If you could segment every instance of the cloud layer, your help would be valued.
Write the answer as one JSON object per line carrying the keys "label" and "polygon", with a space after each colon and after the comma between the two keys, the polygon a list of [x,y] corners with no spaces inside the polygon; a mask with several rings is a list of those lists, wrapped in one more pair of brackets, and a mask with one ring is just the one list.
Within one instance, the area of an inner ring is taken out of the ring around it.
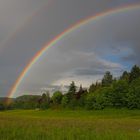
{"label": "cloud layer", "polygon": [[[0,76],[1,77],[0,82],[1,91],[0,96],[5,96],[16,80],[21,72],[31,59],[44,45],[66,29],[80,20],[100,12],[106,11],[111,8],[139,2],[139,0],[119,0],[115,1],[105,0],[100,1],[94,0],[38,0],[0,0],[0,20],[1,18],[0,27],[0,65],[1,69]],[[96,75],[96,78],[92,76],[91,80],[98,79],[96,74],[99,74],[98,78],[104,69],[109,69],[111,65],[115,64],[114,73],[119,68],[123,66],[125,62],[131,61],[131,63],[136,61],[139,65],[139,26],[139,18],[134,18],[139,16],[139,10],[136,12],[132,12],[123,16],[112,18],[110,17],[111,22],[107,23],[108,20],[103,20],[96,24],[91,22],[88,26],[82,28],[81,32],[78,31],[68,36],[60,42],[56,46],[52,47],[44,57],[40,59],[40,63],[33,67],[27,78],[19,90],[19,92],[24,91],[38,92],[37,90],[49,83],[57,83],[57,81],[63,80],[67,77],[78,77],[81,81],[85,80],[87,76]],[[106,49],[102,50],[102,46],[107,46]],[[122,46],[126,46],[124,50],[122,52]],[[113,54],[118,53],[120,57]],[[64,61],[70,64],[66,65],[63,61]],[[107,51],[112,52],[109,55]],[[119,64],[121,60],[123,63]],[[59,64],[62,68],[59,68]],[[33,76],[36,76],[35,80]],[[116,22],[117,26],[115,28]],[[96,61],[97,58],[97,65]]]}
{"label": "cloud layer", "polygon": [[[127,12],[118,13],[104,17],[101,19],[96,21],[92,20],[87,24],[79,28],[66,36],[56,44],[46,51],[46,53],[41,57],[39,61],[37,61],[21,84],[19,88],[23,90],[26,89],[29,91],[31,86],[34,87],[34,85],[46,84],[46,86],[50,84],[57,85],[62,85],[60,84],[66,85],[73,80],[79,84],[83,84],[85,86],[89,85],[89,83],[94,82],[101,79],[105,71],[109,70],[116,76],[122,73],[123,70],[129,70],[130,66],[134,64],[139,64],[140,60],[138,55],[140,51],[139,47],[140,43],[139,37],[140,33],[139,27],[140,21],[138,17],[140,13],[140,9],[134,9]],[[37,88],[40,90],[41,86]]]}

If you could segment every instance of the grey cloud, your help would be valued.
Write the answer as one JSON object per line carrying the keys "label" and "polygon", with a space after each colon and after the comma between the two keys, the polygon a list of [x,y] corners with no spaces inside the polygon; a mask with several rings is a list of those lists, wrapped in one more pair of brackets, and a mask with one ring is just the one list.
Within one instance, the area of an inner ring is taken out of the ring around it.
{"label": "grey cloud", "polygon": [[[15,82],[20,73],[28,63],[31,59],[45,44],[51,40],[66,29],[80,20],[89,16],[96,14],[96,13],[105,11],[111,8],[133,3],[140,1],[134,0],[133,1],[127,0],[116,0],[118,1],[103,0],[99,1],[95,0],[77,0],[53,0],[55,1],[47,0],[10,0],[0,0],[0,17],[1,21],[0,26],[0,41],[1,45],[0,50],[0,61],[1,71],[0,76],[2,81],[10,81],[6,86],[5,84],[6,89],[3,94],[5,94],[11,88],[11,84]],[[108,47],[105,47],[104,52],[100,49],[104,43],[104,45],[113,46],[115,41],[111,41],[110,36],[110,30],[115,31],[113,30],[123,31],[116,29],[111,29],[115,27],[113,26],[109,31],[108,28],[107,23],[103,23],[107,20],[102,20],[102,24],[98,22],[95,28],[85,27],[85,33],[80,35],[76,33],[76,37],[73,33],[74,39],[70,35],[70,39],[66,38],[69,42],[61,44],[69,47],[54,47],[48,51],[46,59],[43,60],[42,64],[37,64],[33,66],[36,70],[31,71],[27,78],[28,83],[33,83],[38,84],[43,82],[48,83],[58,79],[62,77],[63,73],[67,70],[68,71],[74,67],[81,67],[84,62],[84,67],[90,65],[96,61],[96,57],[91,56],[91,59],[86,56],[82,55],[82,59],[77,52],[89,52],[93,51],[99,55],[103,55],[108,53],[106,51]],[[103,33],[107,34],[104,40]],[[134,17],[135,23],[139,22]],[[45,79],[42,74],[46,73]],[[33,81],[32,75],[36,77]],[[65,65],[65,63],[69,63],[69,66]],[[35,68],[37,67],[42,67],[42,69]],[[96,32],[96,35],[93,35],[93,32]],[[99,38],[103,38],[100,42]],[[115,51],[113,48],[111,52]],[[117,21],[113,21],[115,24],[118,20]],[[52,61],[48,61],[49,58]],[[91,30],[89,32],[88,28]],[[107,35],[109,36],[107,39]],[[62,61],[65,60],[65,62]]]}
{"label": "grey cloud", "polygon": [[91,69],[79,69],[75,71],[75,75],[97,75],[100,74],[98,75],[104,74],[104,71],[99,69],[93,69],[89,68]]}
{"label": "grey cloud", "polygon": [[29,17],[33,15],[33,13],[39,9],[39,8],[43,6],[43,4],[47,3],[47,1],[43,0],[39,1],[35,0],[23,0],[25,1],[19,0],[1,0],[0,3],[0,20],[1,18],[0,27],[1,30],[0,37],[1,35],[0,42],[1,43],[9,37],[9,35],[12,35],[15,31],[16,30],[26,22]]}
{"label": "grey cloud", "polygon": [[[126,23],[131,21],[133,19],[134,24],[138,22],[136,17],[131,19],[131,15],[136,15],[140,12],[133,10],[135,11],[130,11],[126,14],[127,13],[121,14],[115,14],[113,17],[109,16],[102,19],[97,22],[92,21],[79,30],[73,32],[68,35],[51,48],[47,50],[46,54],[33,66],[29,74],[21,85],[24,86],[24,83],[28,84],[36,82],[41,83],[45,83],[47,84],[52,83],[60,79],[65,79],[65,77],[71,77],[72,73],[76,78],[76,75],[82,76],[93,75],[103,75],[102,71],[110,70],[112,72],[116,75],[122,72],[123,69],[126,67],[121,65],[126,62],[120,62],[118,59],[118,63],[113,61],[110,56],[110,60],[106,60],[102,58],[108,56],[113,53],[113,55],[120,59],[134,52],[135,47],[132,46],[136,45],[132,42],[134,42],[133,37],[129,39],[125,38],[119,41],[119,38],[125,37],[129,32],[129,36],[134,36],[134,34],[130,34],[129,29],[133,31],[133,26],[129,25],[126,26]],[[124,19],[124,17],[128,14],[128,18]],[[117,50],[116,54],[113,52]],[[114,45],[115,43],[115,47],[111,47]],[[117,24],[115,24],[116,22],[117,20]],[[139,30],[136,31],[139,32]]]}

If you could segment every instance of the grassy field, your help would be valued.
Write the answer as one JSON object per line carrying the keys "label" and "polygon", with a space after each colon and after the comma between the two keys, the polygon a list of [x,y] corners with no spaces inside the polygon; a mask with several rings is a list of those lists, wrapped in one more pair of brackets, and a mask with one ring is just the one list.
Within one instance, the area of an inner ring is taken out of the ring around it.
{"label": "grassy field", "polygon": [[112,109],[106,109],[108,110],[96,111],[88,111],[80,110],[76,111],[64,110],[49,110],[45,111],[33,110],[17,110],[0,112],[0,140],[140,140],[140,110]]}

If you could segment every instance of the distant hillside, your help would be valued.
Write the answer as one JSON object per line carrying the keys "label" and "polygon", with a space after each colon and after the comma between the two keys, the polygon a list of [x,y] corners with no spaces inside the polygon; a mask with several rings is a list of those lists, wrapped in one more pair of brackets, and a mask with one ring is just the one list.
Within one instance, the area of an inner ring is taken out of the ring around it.
{"label": "distant hillside", "polygon": [[20,96],[16,98],[0,97],[0,103],[5,103],[7,101],[11,103],[16,101],[17,102],[27,102],[33,100],[31,101],[36,101],[42,97],[39,95],[24,95]]}
{"label": "distant hillside", "polygon": [[37,100],[42,97],[39,95],[23,95],[21,96],[20,96],[16,98],[15,97],[15,101],[22,101],[23,102],[28,101],[26,102],[33,100]]}
{"label": "distant hillside", "polygon": [[0,97],[0,102],[3,102],[8,101],[12,102],[16,99],[14,98],[2,97]]}

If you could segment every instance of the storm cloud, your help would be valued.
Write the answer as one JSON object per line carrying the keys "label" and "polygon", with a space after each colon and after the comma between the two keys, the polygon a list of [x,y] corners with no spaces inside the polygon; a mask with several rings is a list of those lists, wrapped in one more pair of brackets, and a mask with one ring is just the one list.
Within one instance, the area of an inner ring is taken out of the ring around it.
{"label": "storm cloud", "polygon": [[[51,84],[67,83],[72,80],[81,81],[78,83],[87,83],[87,79],[91,78],[90,82],[100,79],[104,71],[109,70],[117,76],[122,70],[127,69],[129,70],[130,65],[135,63],[140,64],[139,51],[140,53],[139,45],[140,27],[139,29],[140,22],[139,18],[140,13],[140,9],[130,10],[130,11],[109,16],[97,21],[92,21],[78,30],[71,33],[49,49],[31,69],[22,82],[16,94],[17,95],[22,94],[21,92],[27,91],[31,93],[37,93],[41,88]],[[56,36],[80,20],[95,14],[101,12],[117,7],[129,4],[133,4],[139,2],[139,0],[119,0],[115,1],[105,0],[100,1],[94,0],[81,0],[79,3],[79,0],[27,0],[22,1],[20,0],[0,0],[0,16],[1,20],[0,27],[0,63],[1,69],[0,78],[1,96],[5,96],[12,86],[22,71],[36,53],[48,42]]]}

